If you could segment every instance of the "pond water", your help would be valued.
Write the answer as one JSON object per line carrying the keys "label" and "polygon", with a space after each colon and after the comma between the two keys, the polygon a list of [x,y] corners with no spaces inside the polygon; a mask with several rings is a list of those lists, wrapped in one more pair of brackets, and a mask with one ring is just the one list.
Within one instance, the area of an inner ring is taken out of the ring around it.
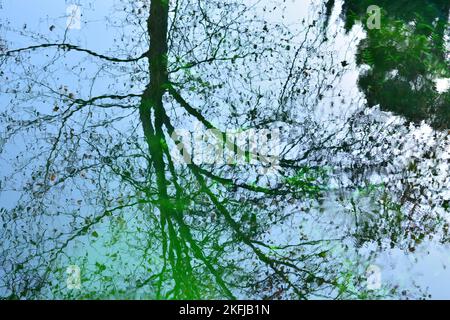
{"label": "pond water", "polygon": [[450,186],[449,167],[450,151],[449,28],[450,2],[444,0],[412,1],[353,1],[347,0],[171,1],[155,6],[156,1],[75,1],[67,3],[44,0],[34,1],[30,12],[28,1],[0,0],[0,277],[0,297],[15,299],[215,299],[389,299],[450,298],[450,257],[449,236]]}

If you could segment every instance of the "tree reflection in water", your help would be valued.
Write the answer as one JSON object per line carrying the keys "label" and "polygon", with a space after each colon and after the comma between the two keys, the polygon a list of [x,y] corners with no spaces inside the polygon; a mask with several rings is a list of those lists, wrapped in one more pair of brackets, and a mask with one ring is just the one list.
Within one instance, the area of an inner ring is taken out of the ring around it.
{"label": "tree reflection in water", "polygon": [[[399,195],[396,184],[373,182],[368,175],[395,162],[393,142],[408,135],[402,122],[385,130],[385,124],[363,109],[343,119],[328,121],[312,116],[319,105],[358,105],[358,97],[345,97],[345,90],[338,85],[346,73],[348,63],[330,45],[329,36],[323,32],[335,1],[312,4],[310,17],[294,26],[271,21],[269,15],[283,15],[282,1],[187,1],[116,1],[112,14],[105,20],[115,38],[104,47],[86,47],[68,30],[56,31],[61,22],[34,29],[5,22],[0,25],[5,36],[0,57],[2,84],[0,117],[2,132],[2,181],[0,295],[6,298],[141,298],[176,299],[245,298],[281,299],[398,297],[404,289],[388,282],[376,291],[367,287],[366,271],[383,247],[396,247],[412,252],[429,234],[446,243],[448,226],[443,219],[431,217],[403,207],[414,198],[417,187],[403,184]],[[434,1],[413,26],[409,24],[417,7],[397,15],[392,4],[385,0],[384,27],[377,31],[367,30],[369,36],[359,46],[356,62],[372,67],[359,81],[369,105],[381,104],[383,109],[396,111],[413,120],[430,119],[440,127],[449,94],[438,95],[432,84],[434,76],[445,76],[449,66],[443,56],[444,21],[448,20],[448,3]],[[268,168],[257,150],[242,150],[242,141],[226,140],[223,150],[242,154],[247,163],[234,164],[175,161],[178,151],[192,150],[176,129],[213,132],[220,139],[230,130],[278,130],[282,133],[277,168]],[[354,25],[353,18],[364,13],[364,6],[349,1],[344,4],[347,31]],[[81,276],[81,290],[67,289],[67,267],[78,266]],[[406,296],[419,297],[422,291],[407,287]],[[413,161],[399,171],[403,174],[418,164]],[[366,243],[374,243],[377,249],[367,250]],[[94,2],[85,1],[85,9]],[[370,162],[362,158],[373,155]]]}

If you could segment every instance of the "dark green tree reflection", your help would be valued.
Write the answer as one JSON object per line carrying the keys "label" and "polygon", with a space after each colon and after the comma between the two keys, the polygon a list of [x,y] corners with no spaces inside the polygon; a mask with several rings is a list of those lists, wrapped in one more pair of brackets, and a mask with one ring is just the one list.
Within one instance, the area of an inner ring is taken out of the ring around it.
{"label": "dark green tree reflection", "polygon": [[[35,30],[28,24],[18,26],[5,18],[0,25],[0,95],[0,150],[2,165],[0,220],[0,297],[12,299],[64,298],[73,299],[119,298],[170,299],[254,298],[259,299],[305,299],[312,298],[357,299],[399,296],[399,287],[386,282],[376,290],[368,289],[366,271],[384,245],[412,252],[429,234],[443,242],[449,240],[446,220],[402,211],[402,205],[414,198],[415,187],[399,196],[386,184],[369,182],[367,171],[387,167],[396,127],[392,126],[382,133],[378,123],[362,112],[329,121],[314,118],[319,106],[357,105],[339,84],[347,68],[322,31],[334,2],[315,2],[309,16],[294,26],[271,20],[276,13],[284,20],[283,1],[211,0],[116,0],[105,20],[113,37],[82,42],[56,18],[43,27],[42,19]],[[448,65],[444,58],[443,38],[449,5],[445,0],[411,8],[411,1],[384,2],[382,30],[367,30],[369,36],[360,46],[357,62],[371,67],[359,82],[371,105],[378,104],[417,120],[429,118],[438,126],[444,125],[448,95],[439,95],[431,82],[435,76],[447,76]],[[227,137],[228,131],[262,130],[281,131],[278,160],[273,168],[259,149],[243,149],[239,140],[225,140],[223,150],[243,156],[245,163],[209,163],[190,161],[180,163],[175,157],[185,157],[188,143],[176,130],[182,129],[191,133],[209,131],[217,138]],[[355,17],[363,15],[366,1],[345,2],[346,27],[351,29]],[[73,290],[67,283],[67,270],[80,270],[81,289]],[[87,20],[83,28],[95,33],[96,20]],[[420,297],[422,292],[413,288],[403,296]],[[100,1],[85,0],[85,8],[95,7]],[[374,243],[375,250],[364,250],[365,243]]]}
{"label": "dark green tree reflection", "polygon": [[[368,66],[368,70],[361,75],[359,84],[366,96],[370,106],[380,105],[383,110],[391,111],[404,116],[410,121],[419,122],[423,120],[428,120],[437,128],[448,128],[450,124],[450,97],[448,91],[442,94],[436,90],[435,78],[449,78],[450,69],[445,37],[448,27],[450,3],[444,0],[410,1],[405,0],[395,1],[379,1],[344,1],[342,14],[345,20],[345,27],[348,31],[354,26],[356,21],[362,21],[363,28],[367,33],[367,38],[360,43],[357,59],[358,64]],[[382,13],[380,29],[370,29],[367,25],[368,17],[367,10],[371,4],[381,7]],[[328,1],[327,6],[330,13],[334,5],[334,1]]]}

